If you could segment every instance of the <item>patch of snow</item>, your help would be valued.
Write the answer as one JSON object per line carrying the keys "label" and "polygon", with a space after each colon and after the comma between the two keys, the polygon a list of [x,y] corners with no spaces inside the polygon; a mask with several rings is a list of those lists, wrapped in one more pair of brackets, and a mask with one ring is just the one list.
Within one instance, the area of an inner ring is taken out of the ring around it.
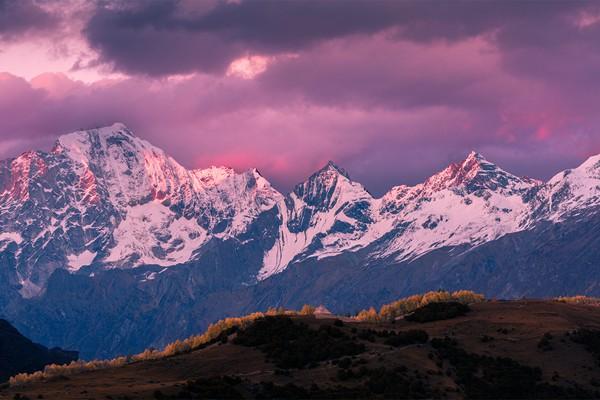
{"label": "patch of snow", "polygon": [[8,241],[13,242],[19,245],[23,242],[23,239],[20,233],[14,232],[2,232],[4,233],[0,233],[0,242]]}
{"label": "patch of snow", "polygon": [[145,282],[153,280],[155,280],[158,275],[156,272],[150,272],[144,274],[144,279],[143,279],[139,282]]}
{"label": "patch of snow", "polygon": [[85,266],[91,265],[93,262],[97,254],[88,250],[86,250],[81,253],[76,255],[77,254],[67,255],[68,265],[68,270],[72,272],[78,271],[80,269]]}
{"label": "patch of snow", "polygon": [[27,299],[32,298],[36,296],[42,292],[42,287],[34,283],[28,279],[21,279],[19,282],[21,286],[19,293],[23,298]]}
{"label": "patch of snow", "polygon": [[105,261],[114,264],[129,260],[134,255],[137,259],[133,261],[133,265],[154,264],[164,266],[169,266],[189,261],[193,254],[207,239],[206,231],[193,220],[189,220],[183,217],[179,217],[167,207],[158,201],[153,201],[145,204],[128,208],[125,218],[113,233],[116,244]]}

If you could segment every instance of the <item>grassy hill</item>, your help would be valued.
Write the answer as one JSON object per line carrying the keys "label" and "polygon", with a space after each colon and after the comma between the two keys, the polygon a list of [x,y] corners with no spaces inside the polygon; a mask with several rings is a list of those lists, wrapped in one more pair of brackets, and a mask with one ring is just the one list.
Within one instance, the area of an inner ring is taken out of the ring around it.
{"label": "grassy hill", "polygon": [[113,367],[62,374],[4,387],[0,392],[0,398],[89,399],[258,398],[590,398],[600,398],[600,308],[593,304],[576,304],[554,301],[524,301],[487,301],[469,305],[466,309],[447,302],[450,307],[438,306],[418,309],[411,321],[398,316],[383,318],[377,313],[361,320],[324,315],[276,315],[252,318],[242,324],[227,327],[194,350],[170,356],[133,361]]}

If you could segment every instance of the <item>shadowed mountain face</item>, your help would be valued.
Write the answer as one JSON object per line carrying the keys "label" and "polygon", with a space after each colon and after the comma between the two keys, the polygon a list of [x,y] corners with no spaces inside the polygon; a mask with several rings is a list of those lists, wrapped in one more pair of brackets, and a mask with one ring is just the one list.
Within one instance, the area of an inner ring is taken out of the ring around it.
{"label": "shadowed mountain face", "polygon": [[189,171],[159,149],[135,135],[122,124],[60,136],[52,152],[30,152],[0,163],[0,311],[26,335],[49,345],[80,349],[84,358],[132,353],[198,332],[217,319],[274,306],[300,307],[303,303],[322,304],[341,314],[418,292],[439,289],[473,289],[491,296],[509,297],[599,293],[599,249],[600,156],[592,157],[577,168],[559,173],[547,182],[517,177],[474,152],[415,186],[398,185],[380,198],[375,198],[359,183],[353,181],[345,170],[330,162],[286,195],[277,192],[256,169],[238,173],[224,166]]}
{"label": "shadowed mountain face", "polygon": [[58,348],[49,349],[41,345],[35,343],[23,336],[11,325],[6,320],[0,319],[0,383],[5,381],[15,374],[25,372],[29,373],[43,369],[45,365],[52,364],[64,364],[78,359],[78,353],[74,351],[65,351]]}

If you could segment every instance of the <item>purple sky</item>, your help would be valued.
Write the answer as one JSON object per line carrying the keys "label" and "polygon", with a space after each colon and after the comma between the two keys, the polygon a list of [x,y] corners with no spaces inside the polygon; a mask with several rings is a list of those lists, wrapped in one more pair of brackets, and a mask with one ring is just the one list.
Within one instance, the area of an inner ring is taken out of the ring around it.
{"label": "purple sky", "polygon": [[600,2],[556,1],[383,1],[377,0],[271,1],[87,1],[0,0],[0,158],[9,157],[31,148],[47,149],[59,134],[121,121],[190,168],[225,164],[240,170],[256,167],[281,190],[288,190],[331,158],[376,195],[399,183],[416,183],[474,149],[511,172],[544,179],[600,151]]}

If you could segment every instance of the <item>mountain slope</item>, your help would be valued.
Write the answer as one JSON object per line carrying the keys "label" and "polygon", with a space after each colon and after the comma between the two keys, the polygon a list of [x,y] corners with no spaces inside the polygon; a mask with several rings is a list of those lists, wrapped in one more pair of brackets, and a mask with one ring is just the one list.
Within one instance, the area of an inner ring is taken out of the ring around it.
{"label": "mountain slope", "polygon": [[492,240],[509,233],[526,229],[533,224],[530,215],[533,195],[543,183],[537,181],[519,178],[506,172],[473,151],[462,163],[453,164],[428,179],[422,184],[412,187],[400,186],[394,188],[383,197],[381,203],[381,213],[383,217],[395,220],[398,233],[380,246],[382,255],[395,255],[396,261],[412,259],[429,251],[446,246],[454,246],[463,244],[476,245]]}
{"label": "mountain slope", "polygon": [[24,372],[31,373],[43,369],[44,366],[50,364],[66,364],[78,358],[77,352],[71,351],[64,351],[58,348],[48,349],[41,345],[34,343],[22,335],[12,326],[6,320],[0,319],[0,383],[7,381],[11,376]]}
{"label": "mountain slope", "polygon": [[548,181],[546,191],[547,202],[543,205],[547,207],[547,211],[550,220],[557,221],[576,214],[583,212],[587,209],[594,208],[600,205],[600,156],[597,155],[589,158],[576,168],[566,170],[557,174]]}
{"label": "mountain slope", "polygon": [[292,192],[278,205],[282,219],[277,240],[272,248],[265,253],[264,264],[259,274],[259,279],[263,279],[286,268],[293,260],[304,255],[321,257],[342,252],[358,246],[367,233],[369,226],[373,221],[371,206],[374,199],[359,183],[353,182],[345,171],[330,161],[325,167],[308,178],[306,182],[297,185]]}

